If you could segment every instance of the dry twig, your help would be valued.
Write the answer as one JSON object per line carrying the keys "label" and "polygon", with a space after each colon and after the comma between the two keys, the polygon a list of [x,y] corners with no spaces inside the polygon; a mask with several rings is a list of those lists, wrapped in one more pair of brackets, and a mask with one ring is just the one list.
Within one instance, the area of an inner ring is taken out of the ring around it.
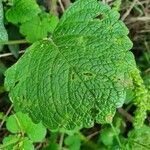
{"label": "dry twig", "polygon": [[128,8],[127,10],[122,17],[121,20],[124,21],[130,13],[133,8],[137,2],[137,0],[134,0],[130,6],[129,10]]}
{"label": "dry twig", "polygon": [[133,117],[126,111],[122,108],[118,108],[118,112],[130,122],[133,122]]}
{"label": "dry twig", "polygon": [[70,6],[71,2],[70,0],[62,0],[63,3],[66,9],[67,8]]}
{"label": "dry twig", "polygon": [[63,5],[61,0],[58,0],[60,6],[63,12],[65,11],[65,9]]}
{"label": "dry twig", "polygon": [[[11,56],[14,54],[11,53],[7,53],[3,54],[0,54],[0,58]],[[19,54],[21,54],[25,52],[25,50],[21,50],[20,52],[19,50]]]}
{"label": "dry twig", "polygon": [[0,124],[0,131],[2,127],[5,121],[5,120],[11,111],[13,107],[13,105],[11,105],[7,111],[1,123]]}

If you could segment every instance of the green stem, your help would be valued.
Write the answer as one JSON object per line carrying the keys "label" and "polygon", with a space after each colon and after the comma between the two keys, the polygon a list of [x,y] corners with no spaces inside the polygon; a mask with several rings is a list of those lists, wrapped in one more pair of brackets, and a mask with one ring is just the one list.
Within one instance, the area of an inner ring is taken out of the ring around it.
{"label": "green stem", "polygon": [[20,139],[15,140],[17,139],[13,140],[12,140],[1,146],[0,145],[0,149],[3,149],[11,145],[18,143]]}
{"label": "green stem", "polygon": [[148,149],[150,149],[150,147],[148,147],[148,146],[143,144],[136,141],[132,140],[133,142],[144,147]]}
{"label": "green stem", "polygon": [[21,39],[21,40],[7,41],[2,41],[1,40],[0,45],[9,45],[22,44],[28,43],[29,42],[24,39]]}
{"label": "green stem", "polygon": [[21,135],[24,136],[24,133],[20,122],[16,114],[14,114],[14,116],[18,125],[19,129],[20,127]]}
{"label": "green stem", "polygon": [[123,147],[120,140],[115,128],[114,127],[112,123],[110,123],[111,126],[115,134],[116,138],[117,141],[120,147],[120,148],[124,148]]}
{"label": "green stem", "polygon": [[64,137],[64,133],[62,133],[60,137],[59,146],[59,150],[62,150],[63,148],[63,143]]}
{"label": "green stem", "polygon": [[85,143],[87,144],[85,145],[87,145],[93,149],[97,149],[97,145],[85,136],[80,132],[78,132],[78,134],[81,140]]}

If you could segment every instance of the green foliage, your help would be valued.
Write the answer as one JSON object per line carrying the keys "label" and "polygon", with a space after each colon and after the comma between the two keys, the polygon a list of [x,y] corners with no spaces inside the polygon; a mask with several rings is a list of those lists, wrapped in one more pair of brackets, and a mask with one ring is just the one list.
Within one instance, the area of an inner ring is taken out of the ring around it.
{"label": "green foliage", "polygon": [[9,136],[4,138],[3,143],[4,144],[0,146],[1,149],[6,150],[34,150],[34,147],[32,141],[27,138],[28,137],[21,138],[20,136],[14,135],[9,135]]}
{"label": "green foliage", "polygon": [[38,124],[34,124],[31,120],[27,115],[20,112],[19,112],[15,114],[10,116],[7,121],[6,124],[7,129],[12,133],[18,133],[23,132],[21,133],[27,134],[28,137],[34,142],[39,142],[43,140],[46,134],[46,130],[44,126],[40,123]]}
{"label": "green foliage", "polygon": [[150,65],[150,50],[149,52],[148,48],[146,52],[143,52],[143,55],[139,58],[138,62],[139,60],[138,65],[140,66],[141,70],[145,70],[144,71],[148,69]]}
{"label": "green foliage", "polygon": [[[27,40],[31,42],[34,42],[44,38],[48,36],[47,35],[48,33],[52,33],[54,30],[58,22],[58,18],[47,13],[43,13],[41,14],[22,24],[20,28],[20,32],[24,35],[25,35]],[[31,30],[28,29],[33,29]]]}
{"label": "green foliage", "polygon": [[1,121],[4,117],[4,113],[2,112],[0,112],[0,119]]}
{"label": "green foliage", "polygon": [[150,70],[149,73],[148,71],[146,75],[145,73],[143,80],[144,79],[145,86],[147,87],[148,91],[150,91]]}
{"label": "green foliage", "polygon": [[141,126],[143,127],[139,129],[135,129],[129,132],[128,137],[128,144],[126,144],[126,148],[130,150],[136,150],[134,149],[139,150],[146,150],[150,149],[150,135],[149,137],[150,133],[150,129],[149,127],[144,125],[145,126]]}
{"label": "green foliage", "polygon": [[13,23],[15,24],[19,23],[23,23],[30,20],[34,17],[37,16],[38,12],[39,14],[41,10],[40,9],[38,5],[37,5],[35,0],[13,0],[12,3],[13,1],[13,6],[7,11],[6,16],[6,17],[8,21]]}
{"label": "green foliage", "polygon": [[79,135],[75,134],[75,135],[68,136],[65,140],[65,145],[67,145],[69,149],[70,150],[80,150],[81,142]]}
{"label": "green foliage", "polygon": [[133,75],[134,78],[133,82],[134,80],[135,88],[135,97],[134,102],[137,107],[135,114],[134,123],[134,127],[137,128],[141,128],[143,125],[147,115],[147,110],[150,109],[150,108],[148,108],[149,101],[148,96],[148,90],[146,89],[142,79],[138,77]]}
{"label": "green foliage", "polygon": [[[79,0],[72,5],[64,14],[53,33],[52,39],[36,42],[30,47],[17,63],[10,68],[6,73],[5,87],[6,87],[17,111],[19,110],[27,112],[36,123],[42,120],[45,125],[52,130],[65,129],[65,131],[85,127],[89,127],[93,126],[95,122],[104,124],[111,123],[117,107],[121,107],[125,101],[126,97],[126,90],[131,89],[135,92],[139,91],[135,87],[137,84],[139,89],[144,87],[132,53],[129,50],[132,46],[131,40],[127,37],[128,31],[123,22],[118,20],[119,16],[118,12],[110,9],[110,7],[94,0]],[[133,78],[139,79],[135,81]]]}
{"label": "green foliage", "polygon": [[113,128],[104,128],[106,129],[102,130],[100,137],[100,141],[102,141],[102,143],[106,146],[112,146],[114,144],[115,136],[116,136],[113,130],[111,129]]}
{"label": "green foliage", "polygon": [[113,4],[113,9],[119,11],[120,11],[121,4],[121,0],[115,0]]}
{"label": "green foliage", "polygon": [[[2,0],[0,0],[0,42],[3,41],[7,41],[8,39],[7,31],[6,30],[4,26],[4,22],[3,13],[3,9]],[[2,46],[0,44],[0,52],[2,50]]]}
{"label": "green foliage", "polygon": [[121,150],[146,150],[150,149],[150,136],[149,138],[150,132],[150,128],[147,126],[145,125],[140,128],[136,129],[132,129],[128,134],[128,137],[126,138],[121,135],[123,134],[120,134],[120,130],[121,131],[117,125],[115,128],[117,135],[113,130],[113,129],[107,126],[103,129],[101,130],[99,142],[102,143],[104,145],[100,144],[100,148],[106,150],[113,150],[120,149],[117,141],[116,140],[116,135],[118,136],[121,142],[122,148],[121,146]]}
{"label": "green foliage", "polygon": [[57,140],[58,136],[58,133],[51,133],[49,140],[48,138],[49,143],[50,144],[43,149],[44,150],[58,150],[59,148],[59,144],[57,142],[58,138]]}
{"label": "green foliage", "polygon": [[36,124],[32,122],[32,120],[28,117],[29,116],[20,112],[18,112],[12,115],[7,118],[6,123],[7,130],[11,132],[11,134],[10,135],[5,137],[3,140],[2,144],[0,145],[0,149],[7,150],[16,150],[20,149],[29,150],[34,150],[34,146],[33,143],[36,142],[42,142],[45,137],[46,133],[46,130],[44,126],[40,123]]}
{"label": "green foliage", "polygon": [[20,26],[20,33],[21,33],[26,36],[27,41],[31,42],[32,43],[36,41],[41,39],[46,38],[49,33],[52,33],[58,22],[58,18],[55,16],[50,15],[49,13],[43,12],[42,11],[38,5],[35,0],[14,0],[13,2],[13,6],[9,9],[8,10],[6,14],[6,17],[8,21]]}
{"label": "green foliage", "polygon": [[113,122],[113,124],[107,125],[103,125],[101,129],[99,138],[98,143],[100,143],[100,147],[108,150],[115,150],[119,148],[122,148],[123,150],[124,147],[121,140],[122,136],[121,138],[121,132],[124,132],[122,126],[123,121],[120,117],[116,116],[115,115]]}

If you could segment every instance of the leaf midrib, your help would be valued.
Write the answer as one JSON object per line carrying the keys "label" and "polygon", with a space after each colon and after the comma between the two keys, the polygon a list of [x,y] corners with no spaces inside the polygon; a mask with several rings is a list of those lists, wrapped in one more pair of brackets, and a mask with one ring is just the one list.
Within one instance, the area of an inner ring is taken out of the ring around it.
{"label": "leaf midrib", "polygon": [[[53,39],[50,39],[51,43],[55,46],[59,54],[60,53],[62,56],[64,60],[65,58],[65,60],[70,67],[71,65],[71,67],[74,71],[74,72],[78,77],[82,83],[83,83],[86,88],[90,93],[93,98],[95,99],[94,104],[95,107],[97,103],[97,107],[98,105],[98,104],[94,93],[90,90],[86,84],[82,79],[78,73],[76,71],[73,65],[70,63],[69,62],[66,57],[62,54],[58,47],[54,42]],[[68,92],[69,92],[69,91],[68,90]]]}

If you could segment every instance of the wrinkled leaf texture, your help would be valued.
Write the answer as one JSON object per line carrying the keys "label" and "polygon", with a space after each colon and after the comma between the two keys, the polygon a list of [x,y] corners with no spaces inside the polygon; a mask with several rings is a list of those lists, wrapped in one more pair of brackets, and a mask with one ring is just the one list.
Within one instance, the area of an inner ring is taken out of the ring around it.
{"label": "wrinkled leaf texture", "polygon": [[139,71],[137,70],[133,54],[128,50],[132,48],[132,43],[128,37],[128,30],[122,21],[119,21],[119,13],[113,10],[108,6],[94,0],[78,0],[63,15],[55,30],[51,39],[35,42],[26,52],[15,65],[12,66],[6,73],[5,85],[15,106],[16,110],[20,110],[29,114],[36,123],[42,120],[45,125],[52,130],[65,129],[65,131],[69,130],[79,129],[83,127],[90,127],[94,125],[94,123],[110,123],[115,113],[117,107],[121,107],[125,101],[126,95],[126,90],[129,88],[133,88],[132,74],[139,76]]}

